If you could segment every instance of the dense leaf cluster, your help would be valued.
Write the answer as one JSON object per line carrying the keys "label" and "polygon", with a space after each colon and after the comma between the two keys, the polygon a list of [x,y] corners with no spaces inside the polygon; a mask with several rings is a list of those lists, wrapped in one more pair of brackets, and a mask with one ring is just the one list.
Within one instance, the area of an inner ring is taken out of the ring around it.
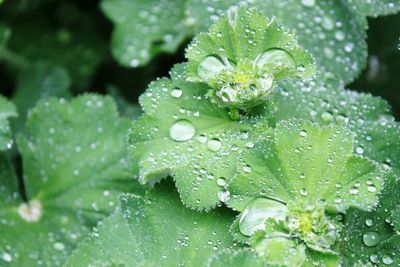
{"label": "dense leaf cluster", "polygon": [[[68,1],[0,1],[0,78],[12,79],[12,92],[0,97],[0,266],[322,266],[398,266],[400,262],[400,183],[400,125],[395,119],[387,102],[378,97],[345,89],[367,65],[366,30],[368,26],[367,18],[400,12],[400,3],[392,0],[249,0],[241,1],[173,0],[101,0],[97,11],[85,4]],[[138,70],[135,83],[144,83],[157,73],[149,62],[164,64],[154,56],[164,52],[173,53],[193,36],[185,51],[186,61],[175,64],[167,77],[154,80],[139,98],[139,106],[129,103],[109,79],[107,96],[85,92],[91,86],[102,84],[101,74],[123,78],[124,71],[108,72],[111,56],[121,65],[131,68],[149,66]],[[110,28],[110,55],[107,51],[107,37],[101,27]],[[104,15],[113,23],[108,25]]]}

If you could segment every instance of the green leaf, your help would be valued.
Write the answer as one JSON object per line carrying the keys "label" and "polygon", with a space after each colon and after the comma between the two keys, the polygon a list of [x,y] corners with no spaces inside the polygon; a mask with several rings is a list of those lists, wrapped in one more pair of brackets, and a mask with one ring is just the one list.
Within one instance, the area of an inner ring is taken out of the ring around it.
{"label": "green leaf", "polygon": [[224,251],[217,254],[210,259],[206,267],[227,267],[225,266],[236,267],[248,266],[257,267],[262,267],[266,265],[253,251],[249,250],[242,249],[234,252],[230,251]]}
{"label": "green leaf", "polygon": [[127,117],[131,119],[135,119],[139,118],[142,113],[143,113],[141,108],[139,104],[134,103],[136,104],[131,103],[127,100],[126,100],[117,87],[111,85],[107,88],[109,95],[111,95],[116,103],[118,110],[120,114]]}
{"label": "green leaf", "polygon": [[[313,1],[285,0],[281,1],[267,0],[256,0],[250,2],[249,5],[256,8],[269,17],[276,17],[279,23],[296,32],[299,39],[299,44],[310,51],[313,55],[317,63],[317,66],[321,67],[320,72],[332,72],[346,82],[352,81],[361,71],[365,66],[367,54],[367,49],[365,41],[365,30],[354,17],[354,14],[348,10],[347,6],[338,1],[333,1],[325,0]],[[232,4],[239,4],[239,1],[215,1],[205,3],[200,0],[191,0],[188,13],[190,18],[194,21],[199,21],[198,31],[205,31],[211,22],[210,17],[213,18],[220,15],[222,10],[226,8],[229,2]]]}
{"label": "green leaf", "polygon": [[10,118],[17,117],[18,115],[15,105],[11,102],[1,95],[0,96],[0,151],[6,150],[6,149],[11,147],[13,141],[12,138],[11,129],[9,121]]}
{"label": "green leaf", "polygon": [[343,234],[344,241],[342,243],[342,252],[345,256],[347,264],[353,264],[357,263],[363,266],[367,264],[372,264],[380,266],[398,266],[400,263],[400,259],[398,256],[400,252],[400,237],[396,230],[398,226],[394,214],[398,209],[400,202],[398,197],[400,193],[399,188],[399,182],[393,175],[386,180],[386,184],[381,196],[378,208],[372,212],[365,212],[354,209],[350,210],[346,218],[346,222]]}
{"label": "green leaf", "polygon": [[82,12],[75,6],[69,3],[58,5],[54,12],[53,19],[44,13],[43,9],[33,10],[22,15],[3,18],[11,25],[12,34],[9,41],[9,50],[28,61],[46,61],[58,66],[65,68],[72,79],[74,88],[81,90],[85,89],[89,84],[98,65],[102,61],[105,50],[104,43],[98,31],[92,17]]}
{"label": "green leaf", "polygon": [[[40,101],[28,116],[26,137],[19,135],[17,142],[23,159],[24,182],[29,203],[10,196],[1,201],[0,252],[8,254],[6,264],[14,266],[35,266],[39,262],[44,266],[60,266],[68,254],[96,223],[117,206],[117,195],[121,192],[141,192],[139,185],[135,184],[132,175],[132,164],[125,147],[125,138],[129,125],[129,121],[118,117],[115,105],[110,98],[93,95],[84,95],[73,100],[69,103],[62,99],[58,100],[53,98]],[[10,175],[4,174],[0,179],[7,186]],[[7,189],[10,194],[15,189]],[[10,198],[14,201],[6,201]]]}
{"label": "green leaf", "polygon": [[205,266],[210,256],[225,249],[233,249],[234,244],[228,232],[229,224],[233,216],[225,210],[214,211],[207,213],[195,212],[183,207],[176,192],[169,186],[164,185],[147,192],[145,197],[140,197],[133,195],[121,195],[120,200],[120,205],[117,211],[101,223],[90,239],[85,240],[74,252],[65,266],[83,266],[96,265],[106,266],[111,264],[129,266]]}
{"label": "green leaf", "polygon": [[276,121],[292,119],[300,119],[313,121],[321,125],[329,125],[331,124],[344,126],[352,130],[356,134],[354,148],[355,153],[369,158],[384,164],[388,167],[392,167],[395,174],[400,174],[400,141],[398,137],[400,133],[400,128],[390,113],[390,109],[386,101],[378,97],[374,97],[369,94],[359,93],[343,89],[328,77],[305,83],[299,81],[295,84],[286,82],[281,82],[279,87],[274,93],[273,98],[277,107],[275,115]]}
{"label": "green leaf", "polygon": [[6,47],[8,41],[11,33],[10,29],[6,25],[0,24],[0,50]]}
{"label": "green leaf", "polygon": [[113,0],[102,0],[101,7],[106,16],[113,22],[115,27],[112,38],[112,51],[114,56],[120,64],[127,66],[136,67],[146,64],[153,57],[162,51],[167,52],[174,52],[187,35],[187,26],[184,21],[186,0],[171,1],[165,0],[143,0],[135,1]]}
{"label": "green leaf", "polygon": [[381,15],[385,15],[392,14],[396,13],[400,11],[400,4],[398,1],[388,0],[345,0],[342,2],[347,3],[347,5],[356,15],[365,16],[370,16],[375,17]]}
{"label": "green leaf", "polygon": [[140,168],[139,179],[142,184],[153,184],[169,174],[173,177],[185,205],[194,209],[209,209],[224,201],[229,197],[224,188],[234,174],[238,161],[243,151],[251,149],[253,140],[258,135],[251,133],[258,128],[265,128],[268,123],[270,108],[267,104],[258,116],[250,117],[245,116],[241,121],[231,121],[227,110],[215,106],[204,96],[210,87],[202,83],[193,83],[185,81],[183,75],[183,66],[181,65],[173,69],[171,80],[164,78],[152,83],[147,90],[140,98],[140,102],[145,114],[139,120],[134,122],[129,135],[129,143],[132,149],[133,157],[138,160]]}
{"label": "green leaf", "polygon": [[268,98],[271,91],[275,86],[276,81],[286,78],[298,78],[302,79],[313,75],[314,69],[313,59],[311,55],[297,44],[296,36],[289,32],[277,23],[274,19],[270,20],[254,9],[232,7],[212,25],[208,33],[202,33],[196,36],[186,52],[188,60],[187,69],[187,76],[190,81],[203,82],[208,83],[212,89],[209,93],[214,101],[222,106],[245,108],[250,108],[264,102]]}
{"label": "green leaf", "polygon": [[352,154],[353,146],[353,136],[342,128],[334,127],[327,127],[321,128],[311,123],[305,122],[296,123],[288,122],[283,122],[276,126],[275,139],[259,142],[256,152],[245,156],[245,161],[251,168],[251,172],[241,174],[230,183],[229,189],[233,195],[251,196],[255,198],[265,196],[280,200],[286,203],[299,201],[314,205],[320,200],[324,200],[328,208],[338,211],[343,212],[350,207],[357,207],[361,209],[370,210],[377,204],[377,193],[382,189],[384,173],[379,166],[370,160]]}
{"label": "green leaf", "polygon": [[62,97],[69,98],[70,96],[69,88],[71,84],[71,81],[68,74],[64,68],[52,65],[46,62],[37,62],[32,64],[26,69],[20,72],[17,81],[17,85],[16,92],[13,97],[13,101],[16,105],[18,107],[19,115],[18,119],[13,121],[13,127],[15,132],[22,130],[24,127],[28,110],[32,108],[38,100],[53,97]]}

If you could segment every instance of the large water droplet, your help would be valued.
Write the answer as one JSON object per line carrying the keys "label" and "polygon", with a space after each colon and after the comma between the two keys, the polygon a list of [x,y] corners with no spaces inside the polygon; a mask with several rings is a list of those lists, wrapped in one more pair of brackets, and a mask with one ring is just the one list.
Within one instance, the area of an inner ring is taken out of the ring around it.
{"label": "large water droplet", "polygon": [[257,67],[262,68],[266,65],[268,64],[272,64],[276,65],[285,66],[289,68],[296,68],[296,64],[293,58],[289,53],[284,50],[280,49],[270,49],[266,51],[256,60],[256,63]]}
{"label": "large water droplet", "polygon": [[41,203],[37,200],[32,200],[28,203],[22,203],[18,208],[18,213],[22,219],[26,221],[27,222],[31,223],[39,221],[42,215],[43,211]]}
{"label": "large water droplet", "polygon": [[285,204],[274,200],[263,198],[259,198],[250,202],[243,212],[240,219],[239,224],[239,228],[242,233],[247,236],[251,236],[255,231],[259,230],[263,230],[265,226],[264,224],[266,219],[270,218],[274,218],[275,220],[284,221],[287,208]]}
{"label": "large water droplet", "polygon": [[213,56],[208,56],[202,60],[199,64],[198,69],[198,74],[201,79],[206,80],[213,78],[223,71],[226,67],[221,60]]}
{"label": "large water droplet", "polygon": [[211,151],[215,152],[219,150],[221,148],[222,144],[220,140],[216,139],[210,139],[209,141],[208,139],[207,146]]}
{"label": "large water droplet", "polygon": [[363,235],[363,243],[367,246],[371,247],[377,245],[380,241],[380,235],[376,232],[368,232]]}
{"label": "large water droplet", "polygon": [[301,3],[305,6],[309,7],[313,7],[315,4],[315,0],[301,0]]}
{"label": "large water droplet", "polygon": [[393,263],[394,261],[391,256],[387,255],[384,255],[382,258],[382,262],[387,265],[389,265]]}
{"label": "large water droplet", "polygon": [[10,254],[6,252],[2,254],[1,259],[5,262],[10,262],[12,261],[12,257],[11,254]]}
{"label": "large water droplet", "polygon": [[169,128],[169,132],[170,136],[173,140],[181,142],[191,140],[195,134],[196,132],[195,128],[191,122],[187,120],[182,119],[177,121]]}
{"label": "large water droplet", "polygon": [[177,98],[181,97],[182,93],[182,90],[176,87],[177,88],[173,88],[171,92],[171,96],[175,98]]}

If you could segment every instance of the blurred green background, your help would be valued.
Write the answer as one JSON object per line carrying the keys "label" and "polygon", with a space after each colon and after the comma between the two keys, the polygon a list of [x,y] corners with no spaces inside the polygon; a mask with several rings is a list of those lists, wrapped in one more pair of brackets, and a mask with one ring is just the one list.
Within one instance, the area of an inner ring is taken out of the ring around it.
{"label": "blurred green background", "polygon": [[[110,43],[113,26],[111,22],[104,16],[99,7],[99,1],[64,1],[42,0],[30,1],[26,0],[0,1],[0,25],[8,27],[8,33],[4,34],[8,39],[5,46],[8,54],[0,53],[0,93],[14,100],[18,104],[26,98],[30,98],[30,102],[44,94],[61,96],[66,97],[84,92],[95,92],[103,94],[111,93],[120,103],[136,103],[138,97],[145,89],[148,83],[158,77],[167,75],[172,65],[184,60],[184,49],[189,40],[185,41],[176,54],[162,54],[155,57],[146,67],[136,68],[128,68],[120,66],[113,58],[110,51]],[[368,92],[376,96],[380,96],[389,101],[397,118],[400,118],[400,89],[398,84],[400,72],[400,14],[389,16],[369,19],[368,39],[369,53],[368,67],[359,78],[347,87],[359,91]],[[47,70],[42,79],[40,71],[28,71],[26,67],[38,62],[61,67],[58,74],[48,77],[51,71]],[[28,94],[22,87],[28,85],[34,86],[35,77],[38,83],[44,84],[45,92],[39,92],[34,96]],[[66,89],[50,88],[50,85],[56,88],[59,83]],[[23,103],[27,110],[34,103]],[[70,80],[61,77],[64,70]]]}

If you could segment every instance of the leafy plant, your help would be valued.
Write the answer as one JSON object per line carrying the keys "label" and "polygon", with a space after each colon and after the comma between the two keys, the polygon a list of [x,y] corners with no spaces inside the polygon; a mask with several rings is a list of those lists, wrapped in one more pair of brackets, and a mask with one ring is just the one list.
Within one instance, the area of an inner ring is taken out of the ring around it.
{"label": "leafy plant", "polygon": [[[321,0],[176,1],[102,0],[98,12],[96,3],[7,0],[0,3],[0,79],[4,80],[6,97],[0,96],[0,266],[353,266],[398,266],[400,262],[400,184],[400,127],[386,101],[375,96],[346,89],[367,64],[367,18],[398,13],[400,3],[392,1],[346,0],[335,1]],[[137,88],[153,74],[165,73],[172,66],[168,77],[156,78],[140,96],[138,105],[128,98],[140,94],[123,89],[132,78]],[[142,67],[137,71],[125,70],[112,60],[111,54],[123,67]],[[111,53],[108,57],[104,47],[110,37]],[[177,57],[160,56],[163,52],[176,53]],[[94,90],[99,85],[97,92],[110,96],[81,92]],[[184,45],[185,63],[180,57]]]}

